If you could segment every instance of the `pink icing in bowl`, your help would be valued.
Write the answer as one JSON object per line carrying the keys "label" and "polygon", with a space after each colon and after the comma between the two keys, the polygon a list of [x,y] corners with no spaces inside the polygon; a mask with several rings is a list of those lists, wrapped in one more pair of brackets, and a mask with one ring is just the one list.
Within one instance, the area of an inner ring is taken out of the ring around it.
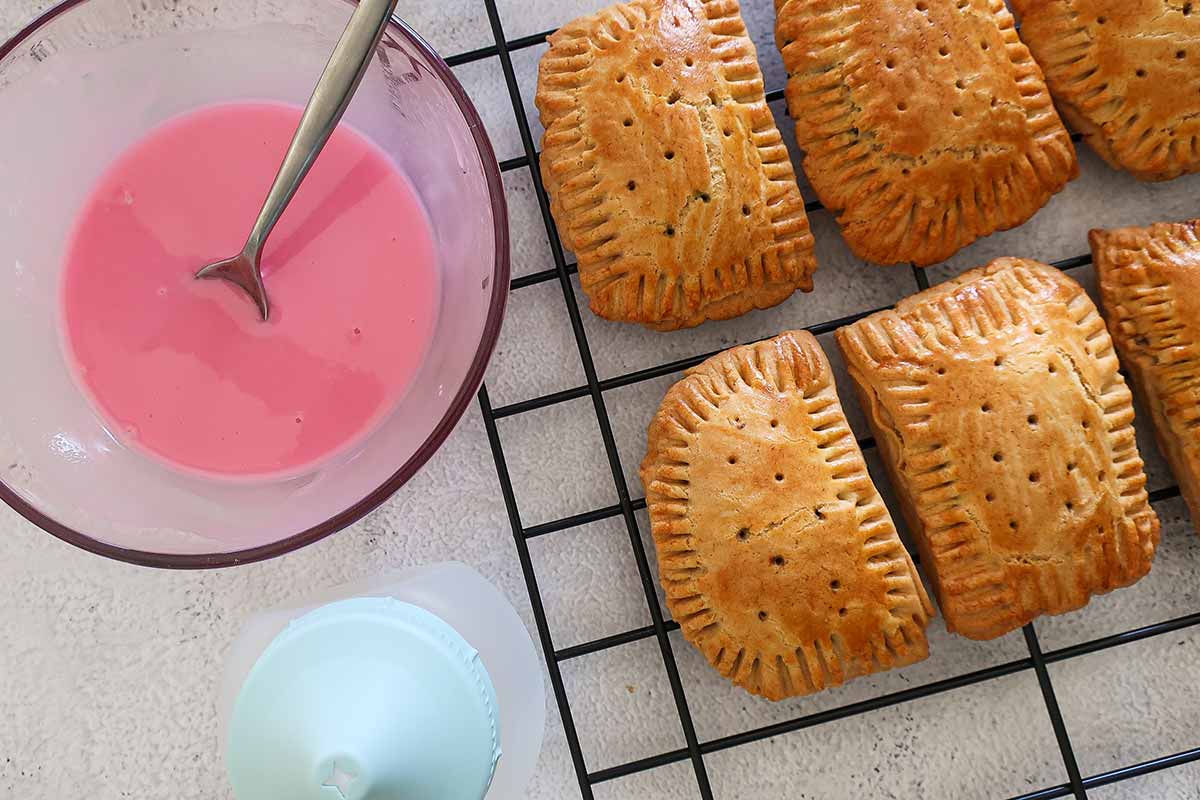
{"label": "pink icing in bowl", "polygon": [[[283,446],[257,463],[247,456],[222,464],[220,452],[191,437],[202,456],[196,464],[130,439],[116,415],[82,379],[62,308],[86,301],[85,293],[70,299],[67,270],[75,228],[109,169],[147,134],[188,112],[230,102],[303,105],[353,7],[344,0],[304,0],[267,9],[233,0],[220,0],[195,8],[134,10],[124,0],[70,0],[49,11],[0,48],[0,118],[18,122],[0,127],[0,151],[22,157],[0,159],[0,338],[0,354],[9,380],[0,400],[0,499],[55,536],[92,552],[139,564],[179,568],[217,567],[264,559],[299,548],[351,524],[403,486],[441,445],[478,391],[500,327],[509,285],[507,219],[499,170],[479,117],[444,61],[402,22],[394,19],[344,123],[392,163],[427,216],[433,275],[413,290],[432,299],[413,303],[406,313],[429,327],[427,340],[391,350],[401,361],[377,402],[363,404],[343,426],[307,451]],[[406,305],[373,298],[370,305],[384,351],[397,341],[385,311]],[[294,325],[303,292],[282,305],[283,323]],[[352,312],[323,322],[353,330]],[[120,300],[93,287],[90,293],[110,306]],[[341,341],[336,358],[356,357]],[[191,291],[182,279],[167,291]],[[381,293],[408,291],[385,283]]]}

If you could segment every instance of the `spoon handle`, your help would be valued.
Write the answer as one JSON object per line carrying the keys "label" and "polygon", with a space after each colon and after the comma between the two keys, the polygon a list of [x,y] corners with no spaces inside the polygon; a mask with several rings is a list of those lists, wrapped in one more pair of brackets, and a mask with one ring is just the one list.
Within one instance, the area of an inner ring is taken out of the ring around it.
{"label": "spoon handle", "polygon": [[305,109],[295,134],[246,244],[245,254],[254,256],[255,264],[268,237],[342,117],[370,62],[398,0],[360,0],[327,65]]}

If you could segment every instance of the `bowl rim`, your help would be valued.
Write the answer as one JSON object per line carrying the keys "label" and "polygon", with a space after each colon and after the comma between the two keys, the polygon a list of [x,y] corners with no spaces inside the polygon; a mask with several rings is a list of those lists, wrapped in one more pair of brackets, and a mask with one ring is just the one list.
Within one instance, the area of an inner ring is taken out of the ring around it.
{"label": "bowl rim", "polygon": [[[449,437],[482,384],[485,371],[496,346],[508,298],[511,272],[507,207],[499,165],[480,115],[450,67],[431,45],[397,15],[390,16],[389,29],[418,51],[453,97],[473,137],[487,183],[494,228],[495,258],[492,275],[492,294],[479,345],[464,380],[440,421],[408,460],[382,484],[347,509],[314,526],[271,543],[232,552],[175,554],[121,547],[99,540],[63,524],[36,508],[0,478],[0,499],[30,522],[59,539],[92,553],[135,565],[171,569],[211,569],[252,563],[283,555],[316,542],[351,525],[382,504],[418,472]],[[4,43],[0,43],[0,60],[6,57],[56,17],[90,0],[64,0],[41,13]],[[355,4],[358,0],[343,0]]]}

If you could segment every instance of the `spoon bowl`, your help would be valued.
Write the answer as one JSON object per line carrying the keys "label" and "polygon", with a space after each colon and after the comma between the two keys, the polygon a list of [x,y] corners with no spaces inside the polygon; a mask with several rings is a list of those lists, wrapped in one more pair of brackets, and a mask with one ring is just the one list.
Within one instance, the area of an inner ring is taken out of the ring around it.
{"label": "spoon bowl", "polygon": [[268,321],[270,311],[269,300],[263,283],[260,264],[262,252],[261,248],[249,249],[231,258],[210,264],[200,269],[195,276],[200,279],[223,279],[241,288],[256,306],[263,321]]}

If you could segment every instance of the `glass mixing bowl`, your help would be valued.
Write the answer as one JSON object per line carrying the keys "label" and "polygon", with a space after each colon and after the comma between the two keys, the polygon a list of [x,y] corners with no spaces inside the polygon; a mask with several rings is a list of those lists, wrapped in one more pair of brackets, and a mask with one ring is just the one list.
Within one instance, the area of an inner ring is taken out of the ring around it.
{"label": "glass mixing bowl", "polygon": [[29,520],[67,542],[106,556],[144,565],[183,568],[228,566],[284,554],[347,526],[384,501],[416,472],[448,436],[477,390],[499,333],[509,282],[507,217],[499,171],[482,123],[458,81],[430,46],[398,19],[391,24],[344,120],[384,149],[406,173],[429,213],[438,250],[441,288],[439,315],[430,352],[399,406],[358,447],[300,476],[276,481],[222,482],[181,474],[121,445],[78,388],[68,369],[59,335],[59,286],[69,232],[84,198],[110,162],[125,148],[167,119],[200,106],[236,100],[262,100],[304,105],[354,7],[349,0],[210,0],[195,4],[166,0],[66,0],[0,47],[0,362],[4,375],[0,403],[0,497]]}

